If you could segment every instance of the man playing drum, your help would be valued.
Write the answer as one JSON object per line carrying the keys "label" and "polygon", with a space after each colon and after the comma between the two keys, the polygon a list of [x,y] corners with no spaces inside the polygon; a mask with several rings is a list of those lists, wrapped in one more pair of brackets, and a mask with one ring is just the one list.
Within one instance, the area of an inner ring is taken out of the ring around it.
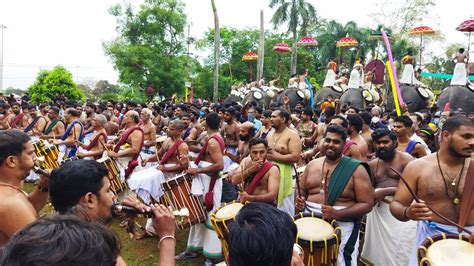
{"label": "man playing drum", "polygon": [[278,208],[294,216],[294,182],[293,178],[296,174],[293,164],[299,161],[302,147],[300,139],[297,131],[289,129],[287,125],[290,120],[290,115],[285,109],[280,109],[273,112],[271,116],[272,125],[275,130],[270,132],[267,137],[269,149],[267,155],[267,159],[277,164],[280,170],[280,181],[278,197]]}
{"label": "man playing drum", "polygon": [[377,158],[368,162],[371,169],[375,187],[374,196],[375,205],[372,211],[367,216],[364,246],[361,256],[362,261],[375,265],[407,265],[410,252],[413,246],[416,228],[416,223],[412,222],[402,223],[392,216],[389,209],[390,203],[398,187],[399,179],[394,172],[390,171],[389,167],[401,172],[413,158],[409,154],[402,152],[396,150],[397,142],[397,137],[393,132],[387,129],[378,129],[372,133]]}
{"label": "man playing drum", "polygon": [[62,161],[64,157],[71,158],[75,156],[77,152],[77,148],[76,143],[82,140],[83,136],[82,137],[83,131],[83,124],[79,121],[80,113],[77,109],[71,108],[67,108],[64,114],[64,118],[65,122],[68,126],[65,132],[60,139],[53,140],[53,144],[60,145],[58,148],[60,153],[58,159]]}
{"label": "man playing drum", "polygon": [[142,160],[151,157],[155,157],[156,151],[155,145],[156,143],[156,127],[152,122],[153,117],[152,112],[151,110],[147,108],[143,108],[141,111],[141,120],[143,124],[139,127],[141,127],[143,131],[144,139],[143,147],[140,154]]}
{"label": "man playing drum", "polygon": [[12,111],[12,112],[15,116],[13,118],[13,115],[10,122],[9,120],[10,126],[11,128],[24,129],[28,124],[28,117],[26,113],[21,112],[20,104],[18,102],[14,102],[11,107]]}
{"label": "man playing drum", "polygon": [[47,140],[52,139],[54,140],[56,137],[60,137],[64,134],[65,130],[65,126],[63,122],[59,119],[59,113],[60,111],[58,107],[54,106],[51,106],[48,111],[48,115],[49,121],[45,128],[43,132],[42,138]]}
{"label": "man playing drum", "polygon": [[78,143],[80,145],[80,149],[78,153],[77,152],[77,157],[82,158],[92,158],[96,160],[101,158],[105,149],[105,143],[107,143],[107,134],[104,127],[106,125],[107,121],[106,117],[101,114],[96,114],[92,119],[92,123],[91,125],[94,129],[93,134],[88,144]]}
{"label": "man playing drum", "polygon": [[[220,206],[222,190],[222,181],[219,177],[219,172],[223,170],[224,166],[223,156],[224,146],[224,142],[219,133],[220,120],[217,113],[209,113],[206,118],[206,125],[208,137],[207,143],[205,144],[194,163],[193,167],[188,168],[187,173],[195,176],[193,180],[192,191],[194,195],[203,196],[207,211],[210,212]],[[177,256],[176,259],[185,259],[197,257],[197,252],[200,251],[208,258],[208,262],[212,263],[212,259],[221,258],[221,243],[211,225],[208,218],[204,224],[200,223],[192,226],[190,230],[186,251]],[[179,159],[185,164],[188,159],[186,156]]]}
{"label": "man playing drum", "polygon": [[47,123],[47,122],[46,118],[38,114],[37,109],[36,111],[36,106],[30,104],[29,109],[30,119],[28,120],[29,124],[23,131],[31,136],[35,136],[39,137],[42,133]]}
{"label": "man playing drum", "polygon": [[[127,130],[123,132],[118,141],[113,147],[113,150],[108,150],[108,156],[112,158],[118,158],[117,162],[119,166],[123,169],[124,173],[123,174],[125,178],[128,178],[133,172],[136,166],[138,166],[138,158],[144,141],[143,130],[139,126],[139,122],[140,120],[138,112],[132,110],[127,112],[123,118],[123,122],[126,126]],[[109,148],[113,146],[110,143]]]}
{"label": "man playing drum", "polygon": [[243,159],[240,165],[240,170],[231,177],[233,184],[239,184],[244,182],[245,186],[245,190],[240,193],[240,201],[243,203],[248,202],[263,202],[276,205],[280,181],[280,172],[277,166],[267,160],[267,152],[268,144],[266,140],[256,138],[258,139],[252,139],[249,144],[250,152],[250,156]]}
{"label": "man playing drum", "polygon": [[[442,140],[439,151],[409,163],[403,171],[403,175],[412,191],[420,198],[421,202],[415,202],[413,196],[404,184],[400,183],[390,207],[392,214],[401,221],[413,220],[418,221],[418,225],[415,244],[410,261],[410,265],[417,265],[416,250],[427,237],[442,233],[457,234],[457,228],[435,214],[430,210],[428,206],[452,221],[456,222],[462,226],[466,225],[468,230],[474,231],[474,211],[470,197],[473,192],[472,173],[474,165],[474,161],[471,157],[474,149],[474,126],[472,120],[462,116],[455,116],[446,120],[441,132]],[[465,197],[470,201],[464,201]],[[471,173],[468,179],[468,172]]]}
{"label": "man playing drum", "polygon": [[360,223],[362,216],[371,211],[373,204],[373,193],[369,173],[368,165],[364,164],[359,161],[342,155],[342,152],[347,136],[345,129],[339,126],[329,125],[326,131],[323,144],[325,156],[314,160],[309,163],[301,177],[300,184],[300,194],[297,198],[297,208],[301,210],[303,209],[307,212],[314,212],[321,215],[326,219],[330,220],[335,219],[341,227],[342,231],[342,236],[338,259],[338,265],[357,265],[358,241]]}

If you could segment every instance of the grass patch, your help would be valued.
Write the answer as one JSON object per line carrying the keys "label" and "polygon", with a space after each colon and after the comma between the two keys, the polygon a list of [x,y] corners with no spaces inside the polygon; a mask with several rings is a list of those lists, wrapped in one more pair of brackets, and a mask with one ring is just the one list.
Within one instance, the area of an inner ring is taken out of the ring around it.
{"label": "grass patch", "polygon": [[[118,222],[116,221],[112,224],[111,228],[119,237],[121,245],[121,254],[128,265],[133,266],[152,265],[156,265],[158,261],[159,247],[158,248],[159,240],[157,237],[144,239],[142,240],[131,239],[125,229],[118,226]],[[184,230],[176,229],[176,236],[177,243],[176,248],[176,255],[185,250],[189,231],[190,230]],[[200,258],[188,261],[177,261],[176,265],[203,265],[205,260],[204,256]],[[45,216],[54,213],[52,206],[49,204],[40,212],[40,216]],[[23,188],[28,193],[34,190],[34,185],[26,182]],[[145,219],[141,218],[138,220],[141,225],[145,225]],[[136,230],[140,232],[140,229]]]}

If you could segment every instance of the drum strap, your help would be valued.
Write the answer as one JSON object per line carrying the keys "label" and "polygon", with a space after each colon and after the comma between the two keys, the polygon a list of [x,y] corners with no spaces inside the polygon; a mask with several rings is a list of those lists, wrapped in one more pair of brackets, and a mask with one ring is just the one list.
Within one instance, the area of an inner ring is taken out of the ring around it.
{"label": "drum strap", "polygon": [[17,124],[22,120],[25,115],[24,113],[19,113],[21,114],[18,114],[12,122],[11,127],[13,128],[17,128]]}
{"label": "drum strap", "polygon": [[[206,209],[209,213],[213,208],[213,199],[214,197],[213,190],[218,177],[218,173],[214,173],[211,177],[209,188],[208,192],[205,194],[204,198],[204,202]],[[202,148],[197,157],[194,164],[198,165],[204,156],[205,153],[210,139],[214,138],[219,144],[221,151],[222,155],[224,152],[225,144],[223,138],[217,135],[213,135],[215,136],[210,136],[205,144]]]}
{"label": "drum strap", "polygon": [[92,149],[96,144],[99,140],[100,137],[102,136],[104,140],[103,143],[106,143],[107,141],[107,134],[104,132],[99,133],[94,139],[93,138],[87,147],[84,149],[88,150]]}
{"label": "drum strap", "polygon": [[[462,197],[460,208],[460,214],[458,224],[462,226],[463,227],[466,223],[467,218],[469,217],[473,206],[474,206],[474,198],[473,194],[474,190],[474,160],[471,160],[469,166],[465,180],[465,182]],[[459,232],[461,232],[459,228]]]}
{"label": "drum strap", "polygon": [[167,152],[160,161],[160,165],[162,165],[166,163],[176,151],[181,144],[184,143],[181,139],[178,139],[174,144]]}
{"label": "drum strap", "polygon": [[[120,146],[122,146],[126,141],[133,131],[137,130],[141,132],[141,140],[139,150],[140,152],[142,148],[144,141],[144,134],[143,130],[139,127],[138,126],[127,130],[122,136],[117,143],[114,148],[114,152],[118,152],[120,150]],[[128,178],[138,164],[137,160],[140,155],[139,151],[137,154],[132,157],[132,160],[130,160],[125,171],[125,178]]]}
{"label": "drum strap", "polygon": [[39,119],[43,117],[41,116],[37,116],[24,130],[25,133],[27,133],[31,130],[32,130],[35,125],[39,120]]}
{"label": "drum strap", "polygon": [[256,188],[266,173],[270,170],[273,165],[273,163],[268,161],[264,163],[264,164],[262,167],[253,178],[251,182],[245,191],[250,195],[253,195],[253,193]]}

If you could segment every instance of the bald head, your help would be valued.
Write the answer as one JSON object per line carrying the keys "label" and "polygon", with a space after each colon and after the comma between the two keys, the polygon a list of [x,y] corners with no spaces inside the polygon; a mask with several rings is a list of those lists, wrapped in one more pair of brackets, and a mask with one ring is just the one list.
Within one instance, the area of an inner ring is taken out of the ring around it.
{"label": "bald head", "polygon": [[132,122],[133,122],[137,124],[139,123],[139,119],[140,119],[139,113],[133,110],[129,111],[125,114],[125,118],[126,117]]}
{"label": "bald head", "polygon": [[247,142],[249,141],[255,136],[256,130],[253,123],[249,122],[244,122],[246,123],[241,124],[239,128],[239,137],[241,141]]}

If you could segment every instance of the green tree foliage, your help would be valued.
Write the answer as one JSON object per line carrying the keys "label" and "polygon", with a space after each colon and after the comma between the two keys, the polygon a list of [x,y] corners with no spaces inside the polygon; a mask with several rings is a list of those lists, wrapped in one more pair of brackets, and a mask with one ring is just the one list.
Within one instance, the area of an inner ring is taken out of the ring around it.
{"label": "green tree foliage", "polygon": [[113,5],[109,11],[117,20],[119,37],[112,41],[104,44],[106,54],[110,56],[119,74],[119,81],[128,85],[135,90],[144,89],[150,85],[156,88],[165,87],[164,94],[170,97],[174,92],[183,93],[184,89],[186,58],[183,53],[184,36],[183,32],[186,22],[186,18],[182,1],[176,0],[146,0],[136,11],[129,3]]}
{"label": "green tree foliage", "polygon": [[29,87],[28,91],[31,96],[31,100],[36,103],[51,103],[54,101],[55,97],[62,96],[69,100],[75,101],[76,100],[84,100],[85,98],[84,92],[79,89],[78,88],[77,84],[73,81],[72,74],[62,66],[57,66],[50,70],[43,70],[39,72],[35,82]]}
{"label": "green tree foliage", "polygon": [[273,15],[271,21],[275,29],[279,26],[288,23],[287,32],[292,34],[292,43],[291,68],[291,73],[296,73],[297,69],[297,51],[298,31],[301,31],[301,35],[306,35],[308,27],[317,21],[316,10],[312,4],[304,0],[270,0],[269,6],[272,8],[276,7],[275,13]]}

